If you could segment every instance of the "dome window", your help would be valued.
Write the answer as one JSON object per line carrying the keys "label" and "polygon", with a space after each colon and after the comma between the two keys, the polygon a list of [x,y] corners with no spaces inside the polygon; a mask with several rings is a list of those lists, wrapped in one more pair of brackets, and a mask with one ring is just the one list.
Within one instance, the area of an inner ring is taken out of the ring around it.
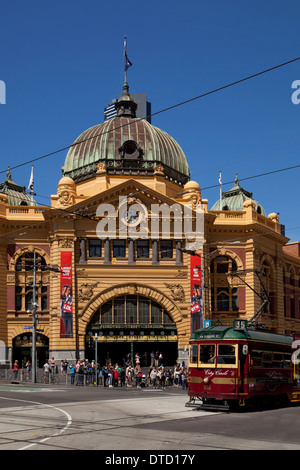
{"label": "dome window", "polygon": [[122,159],[133,160],[141,159],[143,153],[136,142],[132,140],[127,140],[129,141],[124,142],[122,146],[119,149]]}

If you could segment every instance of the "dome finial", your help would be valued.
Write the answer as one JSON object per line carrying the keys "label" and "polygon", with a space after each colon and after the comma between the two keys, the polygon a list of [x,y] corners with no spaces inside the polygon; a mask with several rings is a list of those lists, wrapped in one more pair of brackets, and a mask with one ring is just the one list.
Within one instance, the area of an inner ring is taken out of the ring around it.
{"label": "dome finial", "polygon": [[127,80],[127,72],[128,68],[132,66],[132,64],[127,55],[127,38],[125,35],[124,40],[124,74],[125,74],[124,78],[123,93],[125,94],[129,94],[129,86]]}
{"label": "dome finial", "polygon": [[127,38],[125,35],[124,42],[124,69],[125,75],[124,79],[123,92],[119,99],[115,105],[117,112],[117,116],[124,116],[136,118],[136,111],[137,105],[131,98],[129,92],[129,86],[127,80],[127,72],[128,68],[132,66],[132,64],[128,58],[127,53]]}
{"label": "dome finial", "polygon": [[10,169],[10,166],[8,166],[7,175],[7,179],[11,179],[12,177]]}

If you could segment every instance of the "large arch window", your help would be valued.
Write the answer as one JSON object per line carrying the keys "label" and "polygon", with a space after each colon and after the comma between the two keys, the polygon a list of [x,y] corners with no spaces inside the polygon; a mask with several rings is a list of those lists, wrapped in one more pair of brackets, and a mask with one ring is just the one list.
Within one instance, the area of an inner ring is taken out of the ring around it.
{"label": "large arch window", "polygon": [[99,308],[90,321],[88,328],[104,328],[108,325],[111,327],[115,326],[118,327],[122,325],[130,327],[132,325],[138,325],[144,328],[150,328],[154,325],[159,325],[165,327],[175,328],[175,325],[168,313],[162,306],[155,301],[144,296],[124,295],[112,299]]}

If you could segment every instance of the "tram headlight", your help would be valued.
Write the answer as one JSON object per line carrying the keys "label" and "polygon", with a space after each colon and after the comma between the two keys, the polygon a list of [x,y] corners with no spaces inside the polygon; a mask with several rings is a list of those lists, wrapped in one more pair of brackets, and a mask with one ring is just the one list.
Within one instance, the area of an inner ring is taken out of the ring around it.
{"label": "tram headlight", "polygon": [[206,386],[209,382],[209,378],[207,377],[205,377],[203,381],[205,385],[206,383]]}

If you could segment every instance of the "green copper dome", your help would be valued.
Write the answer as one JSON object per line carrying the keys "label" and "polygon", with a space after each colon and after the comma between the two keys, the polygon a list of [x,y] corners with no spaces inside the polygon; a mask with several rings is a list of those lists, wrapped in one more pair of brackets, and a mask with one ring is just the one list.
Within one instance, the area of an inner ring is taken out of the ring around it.
{"label": "green copper dome", "polygon": [[125,91],[116,104],[117,116],[103,123],[93,126],[82,133],[72,145],[67,155],[63,169],[63,175],[71,178],[76,182],[83,181],[95,176],[99,163],[105,164],[107,174],[152,175],[158,165],[162,166],[164,174],[168,179],[183,186],[190,178],[190,172],[186,157],[178,143],[167,133],[152,125],[145,119],[139,119],[135,117],[136,104],[131,99],[129,94]]}
{"label": "green copper dome", "polygon": [[37,206],[37,203],[33,200],[32,196],[26,193],[26,187],[23,187],[17,184],[13,181],[11,176],[10,167],[8,167],[7,176],[5,180],[0,184],[0,193],[7,195],[7,201],[8,205],[15,206]]}
{"label": "green copper dome", "polygon": [[256,211],[265,217],[267,216],[265,211],[259,202],[255,201],[252,197],[253,193],[248,192],[243,188],[240,185],[237,175],[236,176],[235,183],[231,190],[226,192],[222,192],[222,199],[217,201],[210,210],[217,211],[221,210],[234,211],[240,211],[244,210],[243,204],[247,200],[252,200],[255,205]]}

